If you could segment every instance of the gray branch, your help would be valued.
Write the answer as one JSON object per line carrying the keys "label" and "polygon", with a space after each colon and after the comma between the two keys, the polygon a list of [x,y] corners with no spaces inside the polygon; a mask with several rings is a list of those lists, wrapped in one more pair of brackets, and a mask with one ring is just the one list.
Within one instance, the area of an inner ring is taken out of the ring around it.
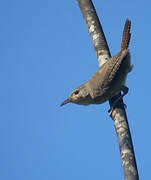
{"label": "gray branch", "polygon": [[78,3],[84,18],[86,22],[87,27],[91,37],[93,45],[95,49],[95,50],[99,63],[100,67],[103,64],[111,57],[107,42],[106,41],[104,33],[102,27],[100,23],[94,7],[92,2],[89,0],[77,0]]}
{"label": "gray branch", "polygon": [[[112,120],[113,119],[116,132],[119,144],[121,158],[122,160],[123,171],[124,169],[125,180],[139,180],[137,168],[134,151],[129,127],[125,110],[123,100],[121,99],[117,104],[111,115]],[[111,57],[110,53],[105,37],[103,30],[97,15],[95,9],[91,0],[77,0],[78,4],[80,8],[84,18],[94,46],[99,63],[100,67],[101,66]],[[111,99],[109,102],[111,107],[114,102],[120,95],[120,94]]]}

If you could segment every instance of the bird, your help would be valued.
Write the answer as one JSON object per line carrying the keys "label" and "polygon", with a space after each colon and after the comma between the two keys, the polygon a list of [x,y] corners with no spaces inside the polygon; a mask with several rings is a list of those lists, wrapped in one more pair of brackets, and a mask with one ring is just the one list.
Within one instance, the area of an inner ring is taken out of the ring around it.
{"label": "bird", "polygon": [[127,94],[129,89],[125,84],[127,76],[128,73],[132,71],[133,66],[131,64],[131,58],[130,53],[128,48],[130,40],[131,34],[130,32],[131,22],[129,19],[127,19],[125,25],[123,33],[123,36],[121,45],[120,52],[118,53],[103,64],[92,76],[88,81],[75,89],[72,92],[66,100],[62,102],[60,106],[62,106],[68,103],[73,103],[81,105],[100,104],[102,104],[116,95],[123,90],[123,94],[116,100],[112,106],[112,109],[118,101],[125,95]]}

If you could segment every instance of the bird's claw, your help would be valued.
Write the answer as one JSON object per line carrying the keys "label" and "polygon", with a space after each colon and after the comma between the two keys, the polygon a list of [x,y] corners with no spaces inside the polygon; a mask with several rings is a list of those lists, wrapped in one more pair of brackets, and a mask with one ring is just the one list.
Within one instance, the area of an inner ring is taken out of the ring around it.
{"label": "bird's claw", "polygon": [[[114,106],[112,106],[108,111],[109,115],[112,116],[112,113],[114,109]],[[126,109],[127,107],[127,105],[123,103],[124,108]]]}
{"label": "bird's claw", "polygon": [[127,106],[124,102],[123,104],[125,109],[127,109]]}
{"label": "bird's claw", "polygon": [[111,107],[108,111],[109,115],[111,116],[114,109],[114,107]]}

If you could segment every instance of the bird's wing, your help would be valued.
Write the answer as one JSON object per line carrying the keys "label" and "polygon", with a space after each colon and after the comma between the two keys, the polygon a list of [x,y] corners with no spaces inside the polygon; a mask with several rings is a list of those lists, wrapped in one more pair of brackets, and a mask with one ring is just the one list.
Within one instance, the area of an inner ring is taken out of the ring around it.
{"label": "bird's wing", "polygon": [[120,51],[117,55],[114,56],[109,60],[101,67],[98,70],[90,79],[88,82],[88,85],[91,97],[94,99],[105,94],[111,87],[113,81],[116,73],[120,67],[122,60],[124,60],[128,52],[128,48],[127,50]]}

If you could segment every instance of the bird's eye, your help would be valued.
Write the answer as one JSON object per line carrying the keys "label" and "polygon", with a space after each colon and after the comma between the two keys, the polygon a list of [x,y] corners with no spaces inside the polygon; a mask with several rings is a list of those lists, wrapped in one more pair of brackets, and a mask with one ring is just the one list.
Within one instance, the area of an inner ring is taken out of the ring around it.
{"label": "bird's eye", "polygon": [[79,92],[79,90],[76,90],[74,93],[76,96]]}

